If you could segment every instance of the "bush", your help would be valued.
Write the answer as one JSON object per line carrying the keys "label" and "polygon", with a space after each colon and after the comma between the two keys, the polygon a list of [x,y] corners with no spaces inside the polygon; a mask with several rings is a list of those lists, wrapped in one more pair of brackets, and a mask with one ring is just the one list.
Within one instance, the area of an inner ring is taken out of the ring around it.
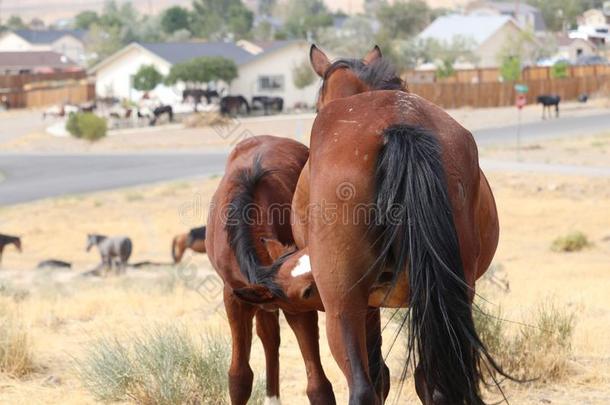
{"label": "bush", "polygon": [[551,67],[551,77],[554,78],[564,78],[568,77],[568,68],[569,66],[567,62],[563,61],[560,61],[556,63]]}
{"label": "bush", "polygon": [[0,372],[5,373],[13,377],[22,377],[34,371],[34,365],[31,348],[31,342],[23,323],[13,315],[7,314],[0,314]]}
{"label": "bush", "polygon": [[75,137],[93,141],[100,139],[106,136],[107,128],[107,124],[105,119],[97,116],[92,113],[86,112],[84,113],[71,113],[66,123],[66,130]]}
{"label": "bush", "polygon": [[[230,355],[230,349],[228,341],[218,335],[209,335],[197,343],[186,330],[170,326],[152,328],[126,339],[129,345],[113,338],[102,338],[93,343],[82,360],[77,365],[83,385],[100,401],[125,401],[129,400],[144,404],[175,404],[194,403],[215,405],[226,404],[228,400],[228,384],[227,373]],[[264,390],[258,382],[252,396],[252,403],[261,403],[264,396]]]}
{"label": "bush", "polygon": [[551,250],[558,252],[575,252],[591,246],[591,244],[588,239],[586,235],[581,232],[577,231],[562,237],[558,237],[558,238],[554,240],[551,246]]}
{"label": "bush", "polygon": [[542,382],[563,378],[568,370],[568,363],[571,352],[571,345],[575,319],[573,313],[560,309],[552,303],[542,304],[535,309],[534,313],[525,319],[516,330],[507,330],[507,322],[502,317],[502,310],[498,309],[490,313],[485,304],[479,301],[473,312],[476,329],[484,343],[494,358],[509,375],[521,379],[538,379]]}

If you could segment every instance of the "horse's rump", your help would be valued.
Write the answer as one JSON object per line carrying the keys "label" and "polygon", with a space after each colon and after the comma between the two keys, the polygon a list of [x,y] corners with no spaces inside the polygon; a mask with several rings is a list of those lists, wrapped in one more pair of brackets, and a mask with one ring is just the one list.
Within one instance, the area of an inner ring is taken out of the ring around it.
{"label": "horse's rump", "polygon": [[[257,136],[240,142],[234,149],[228,158],[224,176],[214,196],[212,207],[207,223],[206,248],[210,259],[224,280],[235,287],[252,277],[231,273],[235,267],[245,271],[272,263],[261,238],[273,238],[286,245],[294,244],[290,224],[290,205],[299,174],[308,157],[308,148],[294,140],[270,136]],[[226,243],[232,240],[232,246]]]}

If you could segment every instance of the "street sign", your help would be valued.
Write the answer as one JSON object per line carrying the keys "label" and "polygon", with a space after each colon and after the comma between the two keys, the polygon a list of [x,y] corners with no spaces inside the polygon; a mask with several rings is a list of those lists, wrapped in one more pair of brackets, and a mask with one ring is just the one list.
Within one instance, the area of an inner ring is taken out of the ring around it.
{"label": "street sign", "polygon": [[514,87],[516,92],[518,93],[522,93],[523,94],[527,93],[529,89],[527,85],[521,84],[516,84]]}
{"label": "street sign", "polygon": [[516,98],[516,106],[518,109],[522,109],[527,103],[527,102],[526,98],[524,94],[518,94]]}

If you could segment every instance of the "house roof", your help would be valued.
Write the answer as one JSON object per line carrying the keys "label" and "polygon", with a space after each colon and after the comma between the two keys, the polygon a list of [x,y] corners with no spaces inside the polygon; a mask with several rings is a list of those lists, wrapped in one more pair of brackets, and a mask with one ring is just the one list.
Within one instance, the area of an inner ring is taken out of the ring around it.
{"label": "house roof", "polygon": [[48,44],[52,43],[61,38],[68,35],[76,38],[80,40],[84,39],[86,32],[85,30],[76,29],[74,30],[31,30],[24,29],[20,30],[14,30],[13,32],[22,38],[31,43],[40,44]]}
{"label": "house roof", "polygon": [[443,42],[448,42],[452,41],[454,37],[462,37],[472,39],[478,46],[484,42],[507,23],[513,22],[512,18],[504,15],[478,15],[452,15],[442,16],[433,21],[428,27],[417,36],[421,39],[434,39]]}
{"label": "house roof", "polygon": [[133,42],[90,69],[91,72],[95,72],[117,59],[130,50],[134,48],[144,49],[157,57],[171,65],[187,61],[197,57],[206,57],[221,56],[232,60],[239,66],[260,58],[270,53],[290,45],[303,42],[298,40],[283,40],[281,41],[249,42],[240,46],[239,43],[225,42],[186,42],[164,43],[143,43]]}
{"label": "house roof", "polygon": [[228,42],[179,42],[177,43],[140,43],[141,46],[156,55],[172,64],[184,62],[197,57],[208,57],[221,56],[232,60],[238,65],[244,64],[256,55],[248,52],[234,43]]}
{"label": "house roof", "polygon": [[60,53],[49,51],[16,51],[14,52],[0,52],[0,70],[22,70],[29,69],[38,70],[47,68],[56,69],[71,69],[77,67],[75,63]]}

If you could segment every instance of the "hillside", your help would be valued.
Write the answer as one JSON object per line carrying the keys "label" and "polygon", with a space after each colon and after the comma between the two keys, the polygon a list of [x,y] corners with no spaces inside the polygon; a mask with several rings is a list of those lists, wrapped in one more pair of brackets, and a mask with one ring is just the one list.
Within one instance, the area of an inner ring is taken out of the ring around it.
{"label": "hillside", "polygon": [[[97,10],[101,10],[106,0],[21,0],[17,2],[4,0],[0,0],[0,16],[3,20],[7,18],[11,15],[17,15],[28,21],[34,18],[40,18],[47,22],[52,22],[59,19],[68,18],[81,11],[89,9]],[[130,0],[138,10],[144,13],[157,13],[167,7],[174,5],[190,6],[192,0]],[[341,10],[348,13],[357,13],[361,11],[364,0],[325,0],[328,7],[334,11]],[[468,3],[471,0],[425,0],[433,7],[441,7],[452,8],[461,6]],[[117,0],[118,4],[124,2],[124,0]]]}

